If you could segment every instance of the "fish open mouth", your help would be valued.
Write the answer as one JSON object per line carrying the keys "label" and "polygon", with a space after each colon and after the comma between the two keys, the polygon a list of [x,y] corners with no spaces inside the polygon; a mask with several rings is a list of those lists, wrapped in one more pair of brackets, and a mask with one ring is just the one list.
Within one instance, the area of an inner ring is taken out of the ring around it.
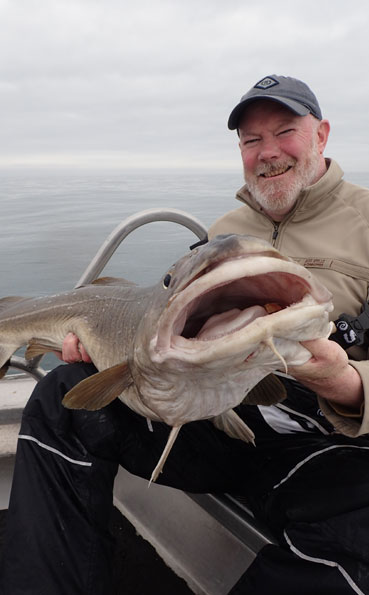
{"label": "fish open mouth", "polygon": [[[269,315],[282,310],[296,302],[300,302],[308,291],[309,287],[294,275],[283,273],[267,273],[267,274],[241,278],[234,281],[227,282],[196,297],[186,306],[186,310],[178,317],[173,326],[173,334],[182,336],[187,339],[208,340],[216,339],[245,327],[258,318]],[[182,319],[185,313],[185,320]]]}
{"label": "fish open mouth", "polygon": [[218,264],[192,281],[180,292],[174,295],[168,306],[163,324],[159,326],[156,346],[158,350],[181,348],[186,350],[197,349],[196,345],[206,347],[206,344],[224,342],[226,338],[242,333],[245,343],[245,328],[248,332],[255,328],[271,326],[271,319],[283,316],[292,308],[318,306],[324,303],[324,310],[331,296],[327,290],[322,291],[319,283],[315,288],[312,275],[305,269],[292,261],[264,256],[240,258]]}

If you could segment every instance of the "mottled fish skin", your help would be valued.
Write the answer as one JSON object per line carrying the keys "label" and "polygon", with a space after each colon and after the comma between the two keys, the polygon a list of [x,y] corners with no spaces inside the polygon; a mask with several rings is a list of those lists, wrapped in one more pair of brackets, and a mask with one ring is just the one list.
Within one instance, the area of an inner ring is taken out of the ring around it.
{"label": "mottled fish skin", "polygon": [[[284,396],[282,385],[277,381],[266,390],[258,390],[257,385],[271,372],[304,363],[311,355],[299,342],[330,335],[329,313],[332,309],[331,294],[305,269],[282,255],[267,242],[251,236],[220,236],[187,254],[168,270],[154,287],[140,288],[123,279],[106,278],[84,287],[56,295],[37,298],[3,298],[0,302],[0,367],[4,373],[8,359],[22,345],[29,345],[28,356],[32,357],[37,353],[61,348],[63,340],[68,332],[73,332],[78,336],[100,372],[82,382],[69,392],[64,401],[67,407],[98,409],[118,397],[135,411],[151,419],[163,421],[174,428],[170,446],[184,423],[201,419],[214,418],[214,423],[232,436],[248,441],[253,439],[252,433],[232,409],[250,396],[250,402],[263,404],[276,402]],[[169,445],[153,475],[155,480],[170,449]]]}

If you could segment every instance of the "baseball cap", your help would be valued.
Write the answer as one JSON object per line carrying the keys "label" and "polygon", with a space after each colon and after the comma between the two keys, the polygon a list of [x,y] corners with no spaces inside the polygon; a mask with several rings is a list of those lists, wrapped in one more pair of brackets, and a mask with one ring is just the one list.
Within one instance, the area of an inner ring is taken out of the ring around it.
{"label": "baseball cap", "polygon": [[310,113],[320,120],[322,119],[322,114],[316,97],[309,87],[303,82],[294,78],[275,75],[270,75],[262,79],[253,86],[241,99],[239,103],[233,110],[230,115],[228,122],[228,127],[231,131],[237,129],[244,112],[247,105],[259,99],[269,99],[284,105],[296,114],[300,116],[305,116]]}

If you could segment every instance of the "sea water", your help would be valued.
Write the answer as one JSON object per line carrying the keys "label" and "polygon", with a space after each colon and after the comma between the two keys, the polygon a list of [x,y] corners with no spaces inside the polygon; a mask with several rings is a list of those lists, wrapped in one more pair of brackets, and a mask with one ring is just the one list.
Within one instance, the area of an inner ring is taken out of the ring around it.
{"label": "sea water", "polygon": [[[118,224],[128,216],[145,209],[162,207],[180,209],[194,215],[207,227],[219,216],[242,205],[235,198],[235,193],[243,184],[241,171],[93,171],[58,171],[14,170],[1,172],[0,295],[41,295],[73,288],[105,239]],[[136,230],[125,240],[103,272],[104,275],[121,276],[143,285],[150,285],[156,282],[169,266],[185,253],[196,238],[192,232],[173,222],[150,224]],[[369,172],[346,175],[348,180],[365,186],[369,184]]]}
{"label": "sea water", "polygon": [[[73,287],[108,235],[125,218],[144,209],[155,208],[175,208],[185,211],[199,219],[206,227],[224,212],[241,205],[234,198],[236,190],[243,184],[240,172],[190,172],[136,171],[132,172],[102,171],[57,172],[13,171],[2,172],[0,249],[1,295],[39,295],[67,290]],[[150,224],[133,232],[123,243],[102,274],[121,276],[144,285],[151,285],[197,240],[193,233],[175,223],[167,222]]]}
{"label": "sea water", "polygon": [[[106,238],[119,223],[130,215],[149,208],[176,208],[195,216],[207,227],[217,218],[229,210],[237,208],[240,204],[235,198],[235,193],[243,184],[241,171],[137,170],[130,171],[62,170],[13,170],[1,171],[0,297],[10,295],[44,295],[72,289]],[[123,277],[145,286],[153,285],[177,259],[185,253],[196,238],[191,231],[173,222],[148,224],[134,231],[119,247],[102,274]],[[344,176],[350,181],[365,186],[369,186],[369,173],[360,172]]]}

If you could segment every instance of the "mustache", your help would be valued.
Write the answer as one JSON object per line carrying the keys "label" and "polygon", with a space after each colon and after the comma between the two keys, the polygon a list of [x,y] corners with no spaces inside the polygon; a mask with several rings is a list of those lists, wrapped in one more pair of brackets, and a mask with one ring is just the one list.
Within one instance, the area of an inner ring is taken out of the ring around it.
{"label": "mustache", "polygon": [[261,164],[256,168],[255,173],[258,177],[262,175],[269,176],[276,175],[282,173],[291,167],[295,167],[297,160],[295,159],[288,159],[290,160],[270,163]]}

